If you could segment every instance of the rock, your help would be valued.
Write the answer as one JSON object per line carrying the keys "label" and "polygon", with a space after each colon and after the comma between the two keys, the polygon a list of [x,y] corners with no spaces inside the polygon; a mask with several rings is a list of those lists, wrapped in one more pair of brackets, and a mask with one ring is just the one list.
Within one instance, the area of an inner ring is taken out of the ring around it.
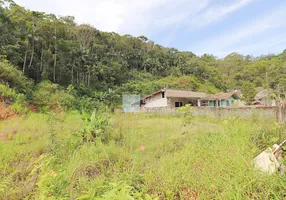
{"label": "rock", "polygon": [[267,173],[272,174],[277,171],[280,165],[275,156],[273,153],[271,148],[268,148],[256,157],[254,159],[254,165],[256,169],[258,169],[263,172]]}

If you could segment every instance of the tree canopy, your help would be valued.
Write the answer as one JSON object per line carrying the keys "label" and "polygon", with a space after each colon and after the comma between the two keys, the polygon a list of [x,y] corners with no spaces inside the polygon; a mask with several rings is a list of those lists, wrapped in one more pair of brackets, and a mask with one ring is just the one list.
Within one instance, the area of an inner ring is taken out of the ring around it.
{"label": "tree canopy", "polygon": [[[144,36],[136,37],[129,35],[120,35],[114,32],[110,33],[101,31],[87,24],[76,24],[74,17],[70,16],[60,17],[50,14],[28,10],[9,0],[0,0],[0,62],[8,62],[37,84],[42,81],[47,80],[65,87],[72,84],[76,87],[84,87],[98,91],[107,91],[111,89],[126,93],[139,93],[143,95],[152,90],[167,85],[188,89],[210,92],[225,91],[244,88],[251,84],[251,89],[258,87],[266,87],[265,73],[269,73],[269,87],[274,88],[279,84],[283,88],[286,83],[286,51],[278,55],[263,55],[255,58],[249,55],[244,56],[237,53],[231,53],[223,59],[219,59],[212,55],[206,54],[198,56],[191,52],[183,52],[173,48],[166,48],[155,43]],[[250,92],[251,96],[246,99],[251,99],[254,92]],[[22,77],[18,73],[16,77]]]}

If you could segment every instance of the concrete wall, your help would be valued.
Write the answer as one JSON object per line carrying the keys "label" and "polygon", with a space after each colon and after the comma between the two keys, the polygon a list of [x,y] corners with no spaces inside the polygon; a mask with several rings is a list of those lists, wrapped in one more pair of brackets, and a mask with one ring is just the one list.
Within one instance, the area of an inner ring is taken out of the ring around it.
{"label": "concrete wall", "polygon": [[[193,115],[197,117],[209,117],[214,118],[225,119],[232,116],[243,119],[250,119],[254,118],[261,119],[273,119],[273,121],[276,117],[276,107],[243,107],[239,108],[225,107],[216,108],[206,107],[193,107]],[[165,115],[169,114],[173,115],[177,115],[180,113],[174,108],[155,108],[151,109],[142,109],[141,112],[146,113],[155,113],[159,115]],[[284,116],[286,121],[286,109],[285,109],[281,112],[285,112]]]}

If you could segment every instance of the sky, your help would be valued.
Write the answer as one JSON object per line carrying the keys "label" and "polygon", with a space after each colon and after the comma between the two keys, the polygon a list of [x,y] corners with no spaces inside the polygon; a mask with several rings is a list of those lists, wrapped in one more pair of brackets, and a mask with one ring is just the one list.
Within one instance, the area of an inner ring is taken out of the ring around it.
{"label": "sky", "polygon": [[28,9],[55,14],[59,16],[74,16],[78,24],[82,23],[89,24],[102,31],[115,32],[122,34],[129,34],[135,36],[139,36],[143,35],[154,42],[167,47],[173,47],[183,51],[190,51],[198,55],[206,53],[214,55],[221,58],[233,52],[237,52],[242,54],[255,56],[280,53],[286,48],[286,0],[15,0],[16,3]]}

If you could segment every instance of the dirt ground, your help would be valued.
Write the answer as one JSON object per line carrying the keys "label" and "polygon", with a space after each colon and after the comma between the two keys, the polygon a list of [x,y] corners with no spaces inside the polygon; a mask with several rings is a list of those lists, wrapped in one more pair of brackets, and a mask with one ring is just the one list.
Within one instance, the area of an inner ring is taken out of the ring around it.
{"label": "dirt ground", "polygon": [[16,114],[14,111],[13,113],[13,111],[11,107],[12,106],[6,105],[2,102],[0,102],[0,120],[4,120],[17,115]]}

